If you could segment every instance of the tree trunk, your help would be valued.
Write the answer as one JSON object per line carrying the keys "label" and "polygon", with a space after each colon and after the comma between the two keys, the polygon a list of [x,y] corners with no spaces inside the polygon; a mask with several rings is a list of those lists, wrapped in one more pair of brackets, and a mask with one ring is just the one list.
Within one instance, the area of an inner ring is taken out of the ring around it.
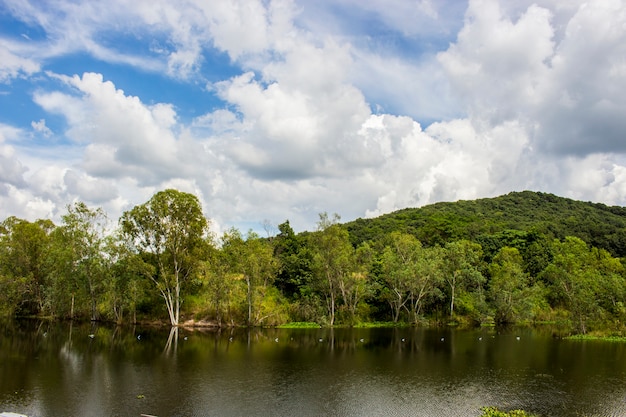
{"label": "tree trunk", "polygon": [[251,282],[250,277],[246,274],[247,294],[248,314],[248,320],[247,318],[248,326],[252,326],[252,295]]}
{"label": "tree trunk", "polygon": [[450,315],[452,318],[454,311],[455,291],[455,285],[451,285],[451,296],[450,311]]}

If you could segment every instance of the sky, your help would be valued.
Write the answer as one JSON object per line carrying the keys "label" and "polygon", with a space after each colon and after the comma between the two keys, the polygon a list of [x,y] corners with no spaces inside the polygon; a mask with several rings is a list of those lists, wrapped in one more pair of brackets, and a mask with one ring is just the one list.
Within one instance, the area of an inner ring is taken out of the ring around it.
{"label": "sky", "polygon": [[102,208],[112,221],[161,190],[172,188],[196,194],[217,235],[232,227],[266,233],[287,219],[296,231],[314,230],[321,212],[338,213],[344,222],[438,202],[493,197],[515,191],[534,190],[579,200],[626,206],[626,2],[619,0],[367,0],[140,0],[78,1],[0,0],[0,221],[12,215],[29,220],[49,218],[58,223],[69,205],[80,200],[93,208]]}

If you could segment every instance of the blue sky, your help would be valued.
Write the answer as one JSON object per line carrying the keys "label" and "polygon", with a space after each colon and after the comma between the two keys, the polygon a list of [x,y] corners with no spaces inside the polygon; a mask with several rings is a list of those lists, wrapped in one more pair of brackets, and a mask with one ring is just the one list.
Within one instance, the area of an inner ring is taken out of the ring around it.
{"label": "blue sky", "polygon": [[614,205],[626,205],[626,4],[615,0],[582,1],[412,0],[335,0],[320,1],[226,0],[50,1],[0,0],[0,217],[50,218],[58,222],[67,205],[77,200],[105,210],[112,219],[163,189],[172,187],[198,195],[217,235],[229,227],[262,231],[264,220],[276,225],[288,219],[297,231],[314,229],[320,212],[339,213],[344,221],[437,202],[488,197],[528,189]]}

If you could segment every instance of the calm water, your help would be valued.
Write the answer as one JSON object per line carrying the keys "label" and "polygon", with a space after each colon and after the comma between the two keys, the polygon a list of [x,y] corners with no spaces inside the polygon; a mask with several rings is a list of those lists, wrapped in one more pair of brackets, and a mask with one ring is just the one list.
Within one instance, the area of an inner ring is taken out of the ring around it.
{"label": "calm water", "polygon": [[4,324],[0,338],[0,411],[13,411],[35,416],[138,416],[143,413],[160,416],[479,416],[481,406],[492,405],[504,408],[521,408],[548,416],[626,416],[626,344],[568,341],[530,330],[497,331],[493,330],[465,331],[410,329],[260,330],[217,333],[181,330],[176,335],[168,330],[25,322]]}

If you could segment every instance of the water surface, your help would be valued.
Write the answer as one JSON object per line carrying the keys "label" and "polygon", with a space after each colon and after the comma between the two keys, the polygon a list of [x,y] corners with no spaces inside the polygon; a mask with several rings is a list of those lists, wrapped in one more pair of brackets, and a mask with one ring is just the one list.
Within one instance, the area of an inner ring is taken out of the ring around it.
{"label": "water surface", "polygon": [[504,409],[520,408],[546,416],[626,416],[626,343],[568,341],[553,337],[550,332],[516,329],[507,331],[487,330],[465,331],[425,329],[264,329],[211,332],[146,328],[121,328],[63,323],[12,322],[3,326],[0,338],[0,411],[12,411],[34,416],[138,416],[143,413],[159,416],[426,416],[479,416],[481,406],[497,406]]}

